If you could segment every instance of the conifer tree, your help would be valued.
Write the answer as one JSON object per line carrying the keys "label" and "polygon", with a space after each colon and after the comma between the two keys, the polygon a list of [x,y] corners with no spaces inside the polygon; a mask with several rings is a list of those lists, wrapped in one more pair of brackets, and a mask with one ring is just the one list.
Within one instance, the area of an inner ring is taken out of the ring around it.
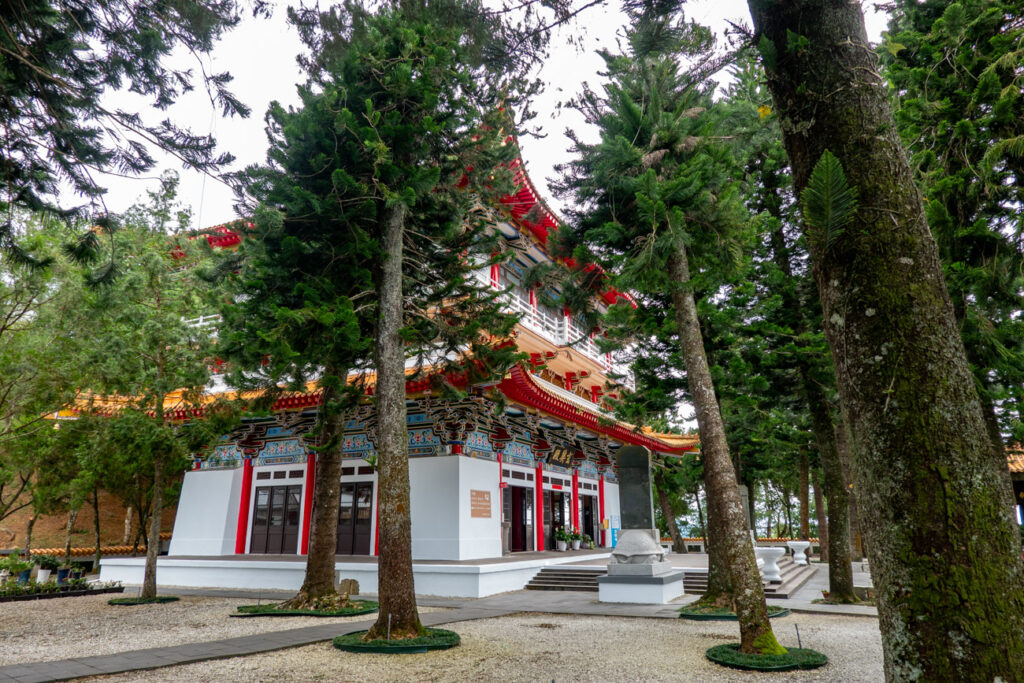
{"label": "conifer tree", "polygon": [[[761,579],[757,567],[701,333],[695,293],[709,285],[709,271],[729,261],[721,246],[736,248],[746,222],[735,184],[726,178],[729,150],[708,140],[713,120],[708,114],[713,86],[708,77],[723,65],[712,49],[714,40],[706,28],[684,21],[675,2],[638,3],[630,8],[629,53],[621,56],[603,52],[610,80],[603,95],[586,91],[579,106],[600,131],[600,142],[590,145],[577,141],[565,186],[580,205],[575,234],[562,237],[568,242],[583,242],[574,255],[578,263],[596,260],[606,266],[616,286],[635,295],[638,315],[650,307],[667,305],[681,353],[701,435],[701,455],[708,494],[710,524],[717,529],[710,542],[722,556],[732,595],[728,595],[739,619],[743,653],[782,653],[769,624]],[[685,57],[692,62],[685,69],[680,63]]]}
{"label": "conifer tree", "polygon": [[[230,0],[216,2],[112,0],[21,0],[0,4],[0,155],[0,234],[8,239],[12,224],[10,210],[15,207],[33,210],[54,209],[61,182],[89,200],[99,200],[105,191],[96,175],[100,173],[139,174],[154,167],[153,145],[175,155],[192,167],[214,172],[232,159],[229,154],[216,154],[213,138],[189,132],[167,119],[160,122],[147,121],[137,113],[109,107],[101,100],[106,92],[122,88],[149,98],[154,106],[162,111],[195,86],[194,70],[175,65],[169,55],[181,48],[195,55],[209,52],[220,37],[240,21],[243,4]],[[203,73],[202,81],[214,103],[226,114],[247,116],[248,110],[228,89],[230,73]],[[251,7],[256,14],[268,13],[264,0],[252,0]]]}
{"label": "conifer tree", "polygon": [[149,204],[134,206],[126,215],[124,225],[112,233],[118,251],[132,255],[121,264],[116,279],[101,287],[81,290],[83,310],[75,333],[84,341],[75,360],[88,370],[78,402],[85,414],[96,412],[105,419],[94,420],[93,453],[99,457],[130,457],[136,467],[139,462],[148,465],[153,488],[142,598],[156,596],[156,568],[165,489],[186,466],[190,455],[211,442],[224,427],[218,411],[205,405],[209,418],[184,425],[175,420],[170,410],[192,411],[203,404],[201,396],[209,379],[212,347],[207,331],[191,322],[206,312],[216,296],[213,289],[199,277],[209,250],[204,240],[196,240],[188,231],[189,214],[176,206],[176,176],[167,176],[159,192],[151,192]]}
{"label": "conifer tree", "polygon": [[[268,115],[271,148],[267,167],[248,169],[243,180],[251,197],[274,208],[257,211],[255,255],[239,274],[246,297],[225,314],[230,328],[230,353],[248,373],[268,356],[268,365],[258,370],[265,380],[318,376],[327,399],[345,395],[348,370],[373,366],[375,416],[371,431],[378,459],[380,619],[366,637],[413,638],[421,633],[412,574],[406,410],[406,359],[437,382],[442,395],[455,396],[461,390],[441,379],[451,371],[470,383],[503,371],[515,357],[513,348],[491,342],[507,336],[515,319],[502,313],[494,292],[481,285],[473,273],[498,258],[496,236],[487,233],[486,212],[472,210],[510,189],[507,165],[516,149],[505,140],[511,119],[504,108],[516,103],[516,87],[477,54],[480,47],[444,14],[445,4],[386,3],[374,13],[354,1],[322,13],[292,13],[312,51],[306,60],[311,81],[299,90],[303,107],[289,112],[275,104]],[[339,471],[318,479],[317,517],[312,530],[333,555]],[[321,434],[320,456],[326,460],[340,458],[341,399],[321,403],[321,422],[336,424]]]}
{"label": "conifer tree", "polygon": [[827,0],[799,0],[783,3],[749,0],[757,40],[793,174],[794,187],[802,198],[803,223],[823,310],[824,329],[832,352],[844,420],[850,433],[851,463],[878,599],[886,677],[892,680],[1012,680],[1019,677],[1024,651],[1024,577],[1019,534],[1010,517],[1010,485],[1005,459],[994,450],[943,276],[941,263],[895,122],[890,101],[857,4]]}
{"label": "conifer tree", "polygon": [[925,202],[925,214],[940,252],[954,313],[977,384],[989,433],[997,452],[1002,452],[1005,439],[1024,440],[1024,320],[1020,315],[1024,303],[1024,248],[1020,207],[1024,197],[1024,100],[1020,65],[1024,59],[1024,13],[1018,3],[962,0],[955,2],[894,2],[888,32],[879,50],[888,80],[896,94],[896,120]]}

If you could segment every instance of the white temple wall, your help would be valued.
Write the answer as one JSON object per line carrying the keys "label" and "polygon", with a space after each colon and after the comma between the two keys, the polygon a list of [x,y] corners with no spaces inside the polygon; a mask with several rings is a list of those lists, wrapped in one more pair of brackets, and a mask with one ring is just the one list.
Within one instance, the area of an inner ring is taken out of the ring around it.
{"label": "white temple wall", "polygon": [[242,469],[230,469],[186,472],[178,504],[169,551],[169,555],[226,555],[234,553],[242,477]]}
{"label": "white temple wall", "polygon": [[[501,557],[501,516],[500,471],[496,462],[475,458],[459,457],[459,499],[457,504],[460,515],[459,542],[460,560]],[[482,502],[484,493],[489,494],[489,517],[484,517]],[[478,516],[472,516],[475,508]]]}
{"label": "white temple wall", "polygon": [[[414,560],[464,560],[501,556],[500,517],[497,464],[489,461],[457,456],[410,459],[412,538],[412,554]],[[489,495],[489,517],[473,517],[473,491],[477,491],[477,515],[481,514],[480,497],[482,491]]]}

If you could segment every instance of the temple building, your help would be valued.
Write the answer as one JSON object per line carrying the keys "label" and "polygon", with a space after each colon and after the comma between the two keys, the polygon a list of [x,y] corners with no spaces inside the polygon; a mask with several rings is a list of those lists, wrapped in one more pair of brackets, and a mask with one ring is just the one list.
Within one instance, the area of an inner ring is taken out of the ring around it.
{"label": "temple building", "polygon": [[[408,443],[411,492],[412,550],[414,562],[484,560],[522,552],[555,549],[558,529],[575,530],[590,537],[597,548],[613,546],[621,515],[614,453],[624,445],[640,445],[656,453],[681,454],[697,448],[697,437],[655,434],[615,420],[606,401],[616,394],[610,375],[629,379],[630,373],[592,341],[598,330],[584,330],[568,311],[556,311],[539,303],[537,292],[522,286],[525,270],[549,259],[545,240],[557,224],[517,161],[519,191],[505,198],[494,227],[515,247],[515,260],[477,274],[483,284],[503,291],[509,309],[521,315],[514,342],[530,359],[490,383],[468,387],[468,398],[454,403],[432,395],[429,380],[407,381]],[[312,384],[307,391],[286,394],[275,403],[272,417],[246,419],[216,447],[194,461],[193,469],[185,474],[167,559],[160,560],[160,583],[175,583],[165,571],[179,557],[195,564],[205,558],[302,558],[308,547],[316,459],[303,440],[315,423],[319,394]],[[369,402],[347,416],[337,539],[338,556],[374,556],[378,547],[374,408]],[[113,566],[130,560],[104,561],[104,578],[133,579]],[[610,289],[602,295],[605,305],[629,297]],[[239,238],[226,233],[220,240],[226,246]],[[501,415],[494,415],[496,401],[504,407]]]}

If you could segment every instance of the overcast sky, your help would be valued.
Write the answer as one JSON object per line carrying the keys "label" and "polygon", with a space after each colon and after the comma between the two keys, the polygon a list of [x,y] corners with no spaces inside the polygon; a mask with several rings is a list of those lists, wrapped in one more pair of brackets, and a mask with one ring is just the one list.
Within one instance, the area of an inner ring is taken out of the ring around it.
{"label": "overcast sky", "polygon": [[[249,119],[221,118],[200,86],[164,113],[151,110],[144,99],[123,92],[110,95],[107,103],[143,113],[150,121],[157,121],[166,116],[198,133],[212,132],[221,148],[237,157],[233,169],[264,160],[266,148],[263,117],[270,102],[276,100],[286,105],[297,103],[296,84],[304,79],[294,59],[302,47],[295,32],[286,24],[284,2],[280,2],[271,20],[247,18],[219,43],[209,58],[208,68],[218,71],[228,70],[234,77],[232,88],[235,94],[253,110]],[[576,94],[584,81],[597,86],[601,60],[593,51],[603,47],[613,48],[623,22],[616,0],[611,0],[608,6],[591,8],[581,15],[579,24],[567,26],[552,42],[550,57],[539,74],[547,89],[532,105],[538,116],[535,122],[547,137],[521,139],[521,148],[530,176],[556,210],[560,205],[546,190],[554,165],[567,159],[568,140],[563,131],[572,127],[584,140],[589,136],[577,114],[556,108],[558,103]],[[233,194],[221,181],[184,169],[174,158],[159,156],[159,168],[149,178],[127,179],[107,176],[106,208],[117,213],[125,209],[153,185],[160,171],[170,168],[178,171],[182,179],[180,197],[183,203],[192,207],[194,227],[210,226],[235,219]],[[693,0],[686,5],[687,16],[722,32],[728,20],[751,24],[745,0]],[[878,41],[886,20],[871,0],[864,3],[869,39]],[[583,29],[585,50],[567,44],[566,35],[579,34]]]}

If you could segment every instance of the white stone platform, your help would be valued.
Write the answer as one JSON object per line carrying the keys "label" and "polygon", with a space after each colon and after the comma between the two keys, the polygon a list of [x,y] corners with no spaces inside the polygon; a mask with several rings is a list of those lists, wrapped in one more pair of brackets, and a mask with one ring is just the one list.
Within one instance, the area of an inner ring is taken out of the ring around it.
{"label": "white stone platform", "polygon": [[644,604],[666,604],[682,596],[684,592],[684,572],[679,571],[657,576],[623,575],[597,577],[600,602]]}
{"label": "white stone platform", "polygon": [[[610,557],[610,552],[572,553],[529,553],[527,559],[503,558],[492,562],[454,563],[413,562],[416,594],[445,597],[478,598],[505,592],[521,590],[541,568],[590,560],[605,561]],[[157,580],[160,587],[231,588],[254,590],[298,590],[303,580],[306,562],[304,557],[267,559],[258,556],[200,557],[163,556],[158,559]],[[102,558],[99,579],[137,585],[142,583],[145,558]],[[375,594],[377,590],[377,566],[374,557],[357,561],[338,560],[335,565],[339,577],[358,580],[361,593]]]}

